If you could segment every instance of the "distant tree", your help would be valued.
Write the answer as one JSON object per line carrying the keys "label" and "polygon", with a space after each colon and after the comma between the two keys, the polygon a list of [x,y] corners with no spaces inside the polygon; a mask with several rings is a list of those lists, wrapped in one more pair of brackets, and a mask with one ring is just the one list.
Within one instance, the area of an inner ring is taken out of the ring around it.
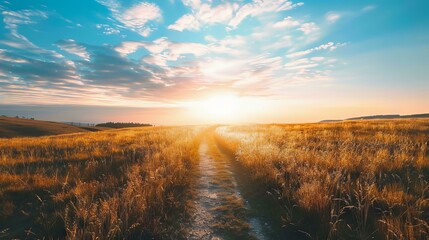
{"label": "distant tree", "polygon": [[21,118],[18,116],[18,115],[14,117],[16,118]]}
{"label": "distant tree", "polygon": [[33,117],[29,119],[34,120],[36,119]]}
{"label": "distant tree", "polygon": [[127,123],[117,122],[106,122],[108,123],[103,123],[95,125],[98,127],[102,127],[117,128],[121,128],[138,127],[145,127],[152,126],[151,124],[141,123],[137,123],[131,122]]}

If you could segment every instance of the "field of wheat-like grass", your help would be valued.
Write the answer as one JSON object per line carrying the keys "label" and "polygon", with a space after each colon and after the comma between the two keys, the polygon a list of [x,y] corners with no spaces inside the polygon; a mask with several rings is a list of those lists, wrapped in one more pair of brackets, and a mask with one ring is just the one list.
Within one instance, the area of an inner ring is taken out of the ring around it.
{"label": "field of wheat-like grass", "polygon": [[[24,238],[33,239],[180,239],[206,231],[227,236],[278,236],[274,238],[305,239],[429,239],[429,120],[396,120],[348,121],[336,123],[215,126],[211,127],[150,127],[70,134],[46,137],[0,139],[0,239]],[[212,225],[193,224],[201,218]],[[215,208],[205,206],[204,201],[211,203]],[[252,216],[257,224],[248,220]]]}
{"label": "field of wheat-like grass", "polygon": [[16,237],[33,239],[38,238],[59,239],[136,239],[180,235],[181,227],[179,221],[185,211],[177,211],[183,208],[183,198],[191,179],[189,174],[198,159],[198,152],[200,129],[184,127],[150,127],[89,133],[83,133],[46,137],[4,139],[0,141],[0,239],[10,239]]}
{"label": "field of wheat-like grass", "polygon": [[429,136],[429,120],[390,120],[388,121],[350,121],[335,123],[273,125],[227,126],[217,128],[215,135],[218,144],[231,153],[252,178],[261,193],[267,192],[278,200],[285,231],[293,231],[301,239],[429,239],[429,152],[428,148]]}

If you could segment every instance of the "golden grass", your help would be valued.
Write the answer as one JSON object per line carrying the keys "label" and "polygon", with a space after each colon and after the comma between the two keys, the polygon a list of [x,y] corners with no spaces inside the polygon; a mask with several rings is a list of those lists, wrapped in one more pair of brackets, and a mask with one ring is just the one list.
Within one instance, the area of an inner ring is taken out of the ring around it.
{"label": "golden grass", "polygon": [[429,167],[428,163],[429,120],[410,120],[370,121],[352,121],[337,123],[270,125],[258,125],[221,127],[216,130],[216,138],[219,144],[233,152],[242,166],[249,171],[255,182],[265,184],[265,189],[279,198],[283,205],[283,219],[286,225],[294,227],[315,239],[367,239],[371,238],[382,239],[429,239]]}
{"label": "golden grass", "polygon": [[[99,239],[178,238],[184,236],[182,222],[187,217],[186,204],[190,204],[189,187],[196,183],[198,151],[202,133],[210,135],[213,131],[197,127],[150,127],[34,138],[0,139],[0,238]],[[285,231],[292,231],[302,238],[309,237],[313,239],[429,239],[429,147],[429,120],[410,120],[371,121],[352,121],[336,123],[270,125],[224,126],[216,128],[214,136],[218,147],[235,155],[240,168],[251,176],[256,191],[274,196],[278,206]],[[224,164],[217,158],[219,154],[212,143],[209,150],[218,164]],[[230,205],[234,205],[234,199],[229,199]],[[226,214],[225,220],[234,215]]]}
{"label": "golden grass", "polygon": [[53,135],[75,133],[81,132],[96,131],[104,130],[109,128],[97,127],[81,126],[83,127],[69,125],[64,123],[45,121],[27,119],[11,117],[6,117],[0,116],[0,137],[3,138],[24,137],[29,136],[35,137]]}
{"label": "golden grass", "polygon": [[0,207],[0,238],[28,237],[36,238],[101,239],[112,239],[173,236],[180,235],[177,230],[168,227],[170,223],[180,218],[179,214],[182,207],[183,195],[190,182],[189,174],[198,159],[198,149],[201,129],[194,127],[153,127],[143,128],[125,129],[91,133],[84,133],[36,138],[19,138],[0,140]]}

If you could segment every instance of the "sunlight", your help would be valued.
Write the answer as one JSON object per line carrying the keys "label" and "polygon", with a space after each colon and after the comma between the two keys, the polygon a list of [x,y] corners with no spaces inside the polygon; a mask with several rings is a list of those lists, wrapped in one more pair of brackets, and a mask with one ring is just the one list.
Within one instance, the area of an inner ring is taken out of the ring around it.
{"label": "sunlight", "polygon": [[213,95],[204,99],[194,101],[188,105],[188,109],[190,110],[190,114],[197,118],[206,122],[230,122],[239,120],[245,106],[243,99],[236,95],[232,94],[222,94],[218,95]]}
{"label": "sunlight", "polygon": [[200,103],[200,105],[202,112],[213,116],[222,117],[227,117],[235,113],[239,110],[240,106],[240,100],[237,96],[231,95],[224,95],[222,96],[216,96],[205,100]]}
{"label": "sunlight", "polygon": [[224,93],[211,94],[207,97],[189,102],[183,104],[188,111],[188,117],[205,124],[232,123],[246,123],[250,122],[249,119],[255,119],[261,121],[262,116],[269,115],[272,110],[272,107],[278,108],[278,105],[273,101],[264,98],[258,97],[240,96],[236,94],[222,92]]}

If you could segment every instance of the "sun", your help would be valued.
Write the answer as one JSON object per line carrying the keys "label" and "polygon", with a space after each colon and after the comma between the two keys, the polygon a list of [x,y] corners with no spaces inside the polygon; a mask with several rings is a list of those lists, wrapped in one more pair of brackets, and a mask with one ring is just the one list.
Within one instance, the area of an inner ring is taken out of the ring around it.
{"label": "sun", "polygon": [[217,116],[226,117],[238,112],[239,108],[240,102],[238,97],[234,95],[223,95],[219,96],[215,96],[207,99],[201,102],[200,105],[202,112],[213,116]]}
{"label": "sun", "polygon": [[252,122],[252,120],[258,119],[265,114],[270,107],[275,106],[273,102],[260,97],[250,96],[244,96],[233,93],[219,93],[217,94],[213,93],[204,97],[187,102],[185,106],[187,110],[187,116],[197,122],[212,124],[226,124],[245,123]]}
{"label": "sun", "polygon": [[194,101],[191,108],[192,114],[200,119],[204,119],[210,122],[227,122],[235,120],[239,117],[242,103],[240,97],[232,94],[227,94],[223,95],[218,95],[212,96],[207,98]]}

